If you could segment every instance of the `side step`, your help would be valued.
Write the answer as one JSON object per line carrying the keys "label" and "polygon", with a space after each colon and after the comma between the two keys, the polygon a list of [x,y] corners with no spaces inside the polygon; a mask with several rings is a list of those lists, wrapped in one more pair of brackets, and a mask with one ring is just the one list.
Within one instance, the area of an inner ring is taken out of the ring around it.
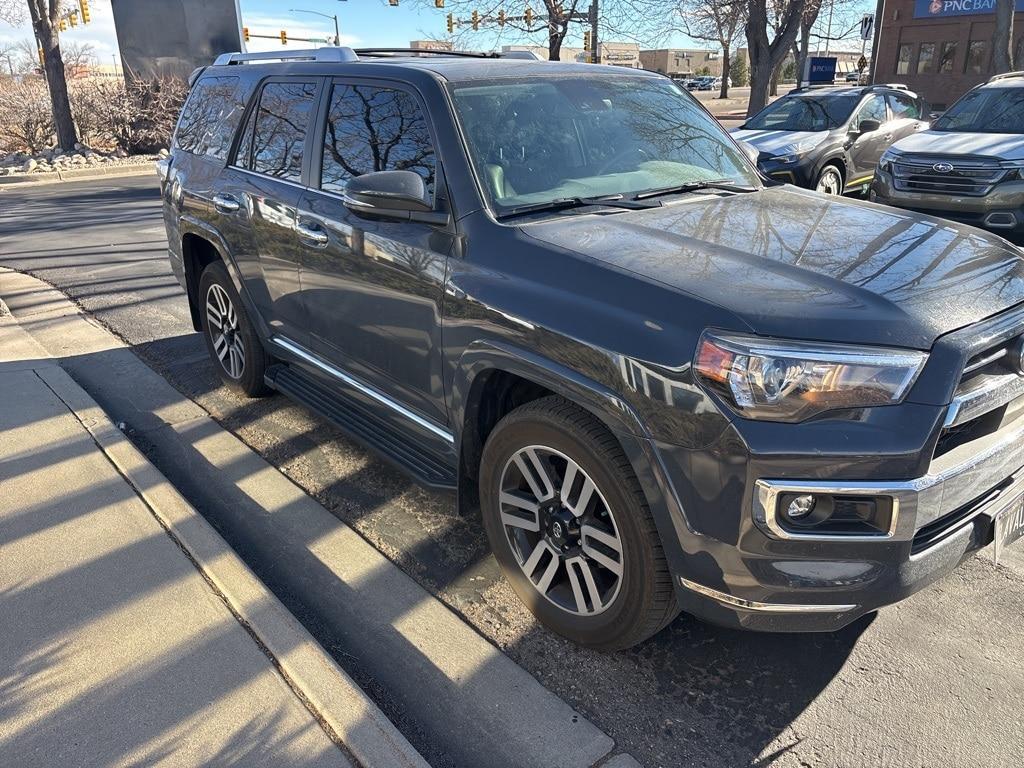
{"label": "side step", "polygon": [[372,449],[382,457],[412,476],[420,484],[436,490],[454,490],[456,486],[456,475],[453,456],[445,456],[396,427],[364,404],[320,383],[316,378],[297,367],[283,363],[272,366],[266,373],[267,384],[316,412],[336,425],[347,434]]}

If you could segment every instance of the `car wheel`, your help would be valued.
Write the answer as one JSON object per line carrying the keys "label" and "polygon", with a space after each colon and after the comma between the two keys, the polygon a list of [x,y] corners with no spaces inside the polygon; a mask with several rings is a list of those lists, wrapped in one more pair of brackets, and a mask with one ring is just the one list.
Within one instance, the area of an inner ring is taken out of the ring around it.
{"label": "car wheel", "polygon": [[819,174],[815,187],[816,191],[830,195],[841,195],[843,187],[843,178],[841,173],[837,167],[833,165],[826,165]]}
{"label": "car wheel", "polygon": [[629,463],[616,439],[591,414],[560,398],[549,397],[521,406],[504,417],[491,432],[484,448],[480,471],[481,504],[485,528],[497,561],[520,598],[547,628],[581,645],[606,650],[624,649],[655,634],[679,613],[671,577],[649,507]]}
{"label": "car wheel", "polygon": [[261,397],[271,392],[263,380],[267,364],[267,356],[223,264],[215,261],[205,268],[200,278],[199,291],[203,332],[208,350],[222,380],[231,388],[250,397]]}

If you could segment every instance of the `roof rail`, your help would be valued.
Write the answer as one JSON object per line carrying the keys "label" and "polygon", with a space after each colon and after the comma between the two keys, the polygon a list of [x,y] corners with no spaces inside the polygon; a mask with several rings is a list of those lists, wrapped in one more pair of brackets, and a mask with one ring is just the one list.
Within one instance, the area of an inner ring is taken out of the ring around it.
{"label": "roof rail", "polygon": [[905,84],[901,83],[877,83],[872,85],[868,87],[872,89],[879,88],[887,88],[906,91],[909,91],[909,87]]}
{"label": "roof rail", "polygon": [[459,50],[453,50],[410,48],[359,48],[352,51],[358,56],[377,57],[388,57],[398,55],[418,55],[484,58],[497,58],[498,54],[493,53]]}
{"label": "roof rail", "polygon": [[1013,71],[1011,72],[1002,73],[992,76],[987,82],[989,83],[1003,79],[1018,77],[1024,77],[1024,71]]}
{"label": "roof rail", "polygon": [[337,63],[358,61],[358,55],[349,47],[339,47],[331,46],[314,49],[310,49],[276,52],[242,53],[243,52],[224,53],[218,56],[214,62],[214,66],[241,64],[241,63],[283,60],[301,60],[332,63]]}
{"label": "roof rail", "polygon": [[504,51],[498,54],[499,58],[512,59],[520,59],[524,60],[545,61],[542,57],[534,51],[528,50],[512,50],[510,51]]}

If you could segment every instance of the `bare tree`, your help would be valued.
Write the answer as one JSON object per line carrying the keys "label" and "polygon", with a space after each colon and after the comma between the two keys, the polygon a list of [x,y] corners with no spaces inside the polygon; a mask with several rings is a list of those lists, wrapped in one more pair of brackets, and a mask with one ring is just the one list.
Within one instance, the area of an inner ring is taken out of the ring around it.
{"label": "bare tree", "polygon": [[992,40],[993,50],[992,63],[995,73],[1001,73],[1009,71],[1013,68],[1013,53],[1012,49],[1015,0],[996,0],[995,15],[995,27]]}
{"label": "bare tree", "polygon": [[[486,0],[482,3],[478,0],[448,0],[444,8],[457,20],[462,21],[455,36],[461,38],[467,37],[478,30],[473,30],[471,21],[474,11],[479,19],[478,29],[501,34],[512,34],[519,40],[535,39],[540,35],[544,35],[547,43],[549,60],[560,61],[560,51],[571,25],[582,23],[574,16],[589,9],[589,0],[542,0],[532,3],[528,0]],[[423,7],[435,8],[434,0],[415,0]],[[529,25],[525,20],[527,9],[531,9],[531,13],[534,17]]]}
{"label": "bare tree", "polygon": [[774,30],[774,38],[769,40],[769,0],[747,0],[747,13],[746,34],[750,63],[751,91],[746,115],[751,116],[759,111],[766,105],[773,72],[780,66],[795,42],[807,0],[775,0],[774,4],[778,20]]}
{"label": "bare tree", "polygon": [[63,150],[72,150],[77,140],[76,129],[73,121],[66,79],[64,63],[61,54],[58,29],[62,8],[62,0],[0,0],[0,19],[15,27],[20,26],[25,20],[25,6],[27,2],[28,14],[36,39],[43,52],[43,66],[47,80],[58,142]]}
{"label": "bare tree", "polygon": [[681,30],[686,36],[695,40],[716,42],[722,50],[722,84],[719,98],[727,98],[729,85],[731,62],[731,50],[742,34],[747,10],[746,4],[741,0],[675,0],[677,6],[674,10],[680,21]]}
{"label": "bare tree", "polygon": [[61,52],[65,70],[73,78],[82,74],[97,62],[96,49],[90,43],[80,43],[76,41],[69,41],[62,46]]}

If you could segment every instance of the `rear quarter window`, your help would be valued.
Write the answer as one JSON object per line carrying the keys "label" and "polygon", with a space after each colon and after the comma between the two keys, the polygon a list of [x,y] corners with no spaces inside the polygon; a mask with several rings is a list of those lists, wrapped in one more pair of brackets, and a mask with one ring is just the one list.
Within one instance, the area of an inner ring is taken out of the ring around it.
{"label": "rear quarter window", "polygon": [[239,77],[204,77],[194,86],[182,111],[174,138],[174,148],[193,154],[226,160],[232,140],[244,109],[244,103],[239,92]]}

